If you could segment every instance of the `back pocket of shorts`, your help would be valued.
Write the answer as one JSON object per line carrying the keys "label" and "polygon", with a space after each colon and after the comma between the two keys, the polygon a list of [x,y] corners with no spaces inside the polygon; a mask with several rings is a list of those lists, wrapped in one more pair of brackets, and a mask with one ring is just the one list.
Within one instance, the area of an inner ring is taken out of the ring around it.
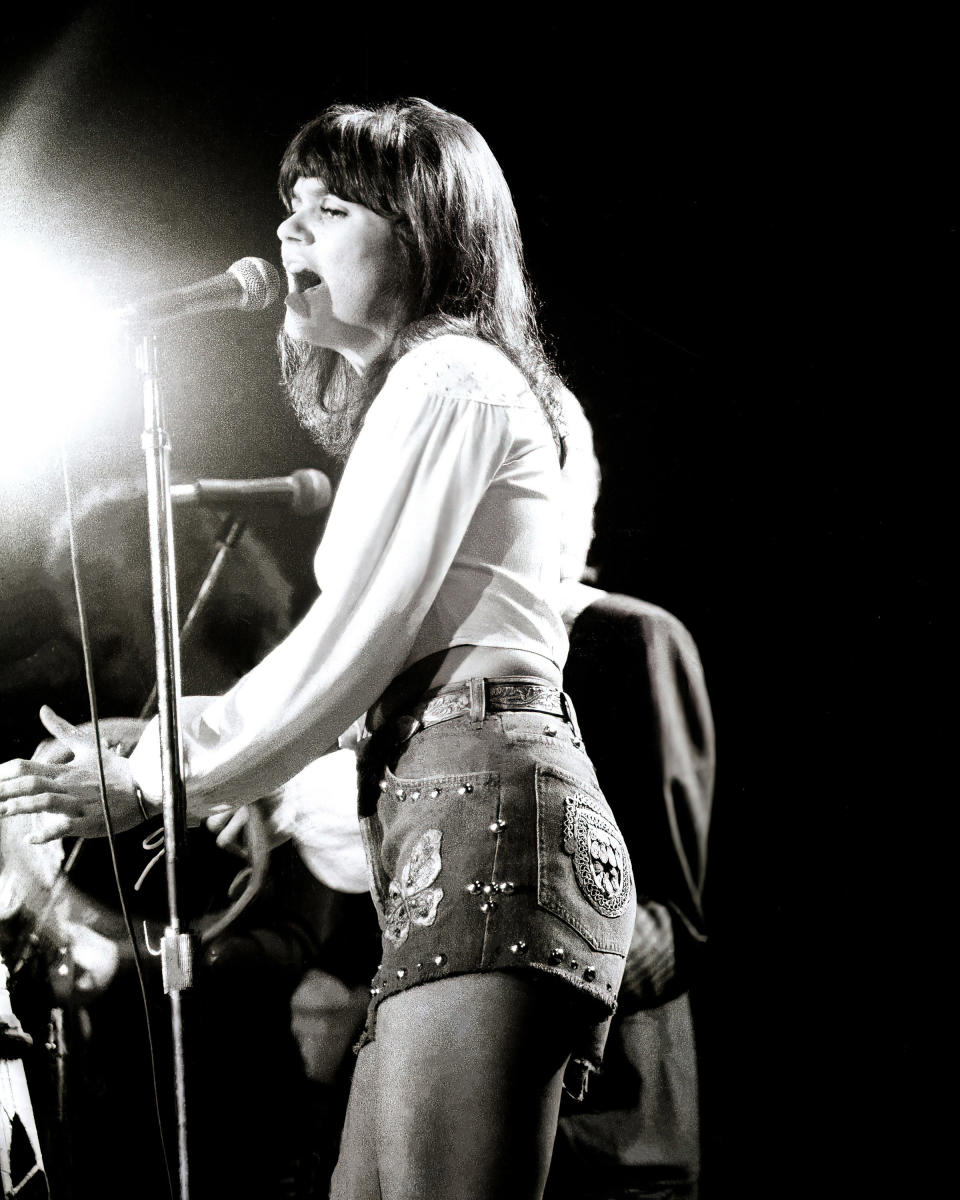
{"label": "back pocket of shorts", "polygon": [[628,853],[607,801],[592,787],[553,767],[538,765],[536,773],[538,844],[538,901],[541,907],[555,914],[584,938],[593,949],[625,955],[630,944],[635,912],[632,872]]}

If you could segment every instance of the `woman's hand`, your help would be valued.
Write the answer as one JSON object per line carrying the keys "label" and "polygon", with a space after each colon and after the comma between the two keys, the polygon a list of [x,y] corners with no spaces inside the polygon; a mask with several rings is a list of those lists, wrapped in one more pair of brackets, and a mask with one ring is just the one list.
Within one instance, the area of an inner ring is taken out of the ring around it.
{"label": "woman's hand", "polygon": [[[36,844],[64,837],[93,837],[106,835],[101,800],[95,743],[91,726],[77,729],[44,705],[40,713],[41,722],[66,753],[27,760],[15,759],[0,766],[0,817],[42,812],[56,815],[56,819],[45,823],[43,832],[28,839]],[[114,831],[119,832],[137,826],[143,819],[137,800],[132,771],[126,759],[104,748],[103,763],[109,807]],[[62,757],[71,756],[68,762],[49,761],[53,757]]]}

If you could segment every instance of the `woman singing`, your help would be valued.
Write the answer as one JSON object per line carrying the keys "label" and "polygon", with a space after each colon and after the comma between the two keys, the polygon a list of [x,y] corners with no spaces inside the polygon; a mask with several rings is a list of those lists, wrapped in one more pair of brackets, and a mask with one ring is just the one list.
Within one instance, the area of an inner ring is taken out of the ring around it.
{"label": "woman singing", "polygon": [[[283,644],[222,697],[185,699],[182,709],[188,807],[198,818],[225,812],[264,797],[358,728],[360,816],[383,943],[333,1187],[337,1197],[539,1197],[548,1169],[562,1085],[578,1094],[600,1059],[633,926],[635,899],[629,859],[582,743],[560,673],[568,646],[558,609],[560,468],[563,446],[559,390],[539,341],[512,200],[498,163],[472,125],[419,99],[369,109],[335,105],[298,133],[281,163],[280,188],[288,213],[278,230],[289,289],[281,352],[285,381],[300,418],[327,449],[349,457],[314,566],[322,594]],[[96,773],[73,731],[47,710],[47,726],[79,751],[69,766],[13,762],[0,770],[2,815],[44,810],[58,814],[49,837],[102,834]],[[115,823],[125,829],[161,803],[157,730],[151,726],[129,760],[110,756],[106,779]]]}

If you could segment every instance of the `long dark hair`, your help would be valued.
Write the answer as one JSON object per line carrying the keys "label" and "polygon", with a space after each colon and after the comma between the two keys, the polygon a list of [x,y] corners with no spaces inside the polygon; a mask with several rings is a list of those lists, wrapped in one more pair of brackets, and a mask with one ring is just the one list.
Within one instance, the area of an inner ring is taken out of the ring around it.
{"label": "long dark hair", "polygon": [[420,99],[404,99],[369,108],[340,104],[331,106],[297,133],[281,162],[279,189],[288,211],[297,178],[320,178],[331,193],[394,221],[405,268],[404,327],[387,356],[361,379],[336,352],[308,345],[281,333],[279,341],[283,381],[300,418],[331,452],[343,454],[350,448],[365,412],[393,361],[419,342],[444,333],[464,333],[496,345],[518,367],[541,404],[562,457],[564,432],[559,383],[539,336],[533,293],[527,277],[514,203],[500,167],[482,136],[465,120]]}

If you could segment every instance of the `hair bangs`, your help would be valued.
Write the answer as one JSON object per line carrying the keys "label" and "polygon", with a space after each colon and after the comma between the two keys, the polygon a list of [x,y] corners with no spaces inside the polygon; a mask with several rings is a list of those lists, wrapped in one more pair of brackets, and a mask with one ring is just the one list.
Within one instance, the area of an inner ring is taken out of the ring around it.
{"label": "hair bangs", "polygon": [[361,204],[382,216],[393,217],[398,216],[397,175],[396,155],[387,132],[371,110],[338,104],[300,130],[285,152],[279,173],[279,191],[288,210],[292,207],[293,189],[299,178],[321,180],[330,193],[346,201]]}

